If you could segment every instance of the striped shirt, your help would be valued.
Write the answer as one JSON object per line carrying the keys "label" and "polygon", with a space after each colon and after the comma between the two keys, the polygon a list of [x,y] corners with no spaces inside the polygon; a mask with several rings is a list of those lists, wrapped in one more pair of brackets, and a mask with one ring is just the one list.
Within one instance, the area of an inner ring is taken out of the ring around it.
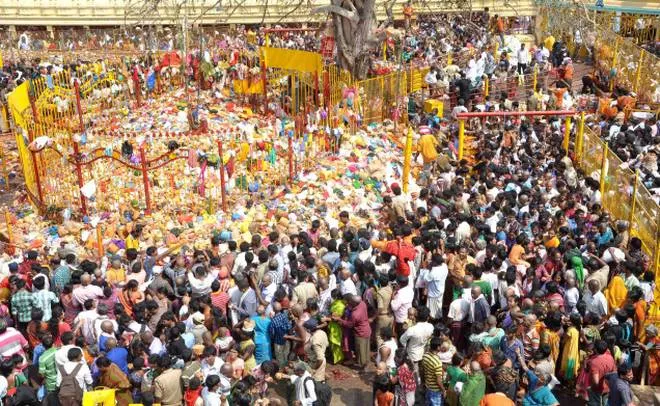
{"label": "striped shirt", "polygon": [[428,352],[422,357],[421,366],[423,370],[423,380],[426,386],[429,390],[437,392],[441,390],[440,386],[438,385],[438,381],[444,381],[444,374],[440,358],[435,354]]}
{"label": "striped shirt", "polygon": [[43,289],[32,294],[33,301],[35,306],[43,311],[43,316],[42,321],[47,322],[51,319],[52,315],[51,303],[59,303],[59,299],[54,292]]}
{"label": "striped shirt", "polygon": [[20,332],[13,328],[8,327],[4,333],[0,334],[0,356],[3,358],[11,358],[14,354],[19,354],[25,358],[25,353],[23,348],[27,346],[28,342],[24,336]]}
{"label": "striped shirt", "polygon": [[39,358],[39,372],[45,379],[45,386],[48,391],[54,391],[57,387],[57,376],[56,359],[55,355],[57,350],[55,347],[51,347],[42,354]]}
{"label": "striped shirt", "polygon": [[26,323],[31,321],[31,313],[34,303],[33,294],[23,289],[21,289],[12,296],[11,303],[12,314],[16,316],[19,322]]}

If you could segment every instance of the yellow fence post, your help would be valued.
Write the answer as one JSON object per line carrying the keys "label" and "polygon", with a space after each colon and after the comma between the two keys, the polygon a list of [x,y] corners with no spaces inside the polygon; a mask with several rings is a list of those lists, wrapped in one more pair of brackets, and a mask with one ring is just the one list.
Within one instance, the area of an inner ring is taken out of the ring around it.
{"label": "yellow fence post", "polygon": [[10,245],[13,241],[13,235],[11,221],[11,217],[8,208],[5,208],[4,215],[5,215],[5,219],[7,232],[7,238]]}
{"label": "yellow fence post", "polygon": [[[619,46],[620,39],[617,35],[615,42],[615,46],[612,60],[612,64],[610,68],[610,70],[616,72],[616,65],[618,60]],[[616,73],[614,77],[610,80],[610,92],[613,90],[614,84],[616,77]]]}
{"label": "yellow fence post", "polygon": [[643,66],[643,62],[645,54],[645,50],[643,49],[642,48],[640,55],[636,72],[635,81],[633,86],[633,90],[634,92],[638,92],[639,88],[639,83],[641,75],[642,68]]}
{"label": "yellow fence post", "polygon": [[607,164],[607,159],[609,147],[606,143],[603,150],[600,172],[600,187],[601,199],[604,207],[605,197],[605,187]]}
{"label": "yellow fence post", "polygon": [[452,65],[453,63],[453,56],[451,50],[448,54],[447,59],[447,65]]}
{"label": "yellow fence post", "polygon": [[465,123],[464,119],[459,119],[459,124],[458,145],[458,159],[459,161],[463,159],[464,148],[465,128]]}
{"label": "yellow fence post", "polygon": [[406,193],[408,192],[408,188],[410,172],[411,167],[412,147],[413,129],[409,127],[406,138],[406,142],[404,152],[403,178],[402,180],[403,192]]}
{"label": "yellow fence post", "polygon": [[581,112],[576,141],[576,160],[579,166],[581,166],[583,152],[584,138],[585,112]]}
{"label": "yellow fence post", "polygon": [[483,93],[484,91],[484,97],[488,97],[489,93],[489,78],[487,75],[484,81],[484,88]]}
{"label": "yellow fence post", "polygon": [[635,206],[636,208],[637,199],[637,195],[639,176],[639,172],[638,168],[635,172],[634,182],[632,196],[632,202],[628,220],[629,225],[629,229],[632,229],[633,225]]}
{"label": "yellow fence post", "polygon": [[535,65],[533,72],[533,85],[532,89],[533,93],[536,93],[537,89],[538,79],[538,65]]}
{"label": "yellow fence post", "polygon": [[571,125],[571,118],[572,117],[568,116],[565,119],[565,125],[564,136],[562,146],[565,151],[566,155],[568,155]]}

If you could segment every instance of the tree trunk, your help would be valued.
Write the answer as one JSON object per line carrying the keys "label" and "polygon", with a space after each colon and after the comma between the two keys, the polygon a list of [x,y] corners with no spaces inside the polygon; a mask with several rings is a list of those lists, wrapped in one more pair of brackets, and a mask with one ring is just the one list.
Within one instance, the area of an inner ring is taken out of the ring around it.
{"label": "tree trunk", "polygon": [[358,81],[367,77],[373,50],[379,39],[375,36],[376,23],[375,0],[331,0],[331,4],[327,9],[332,13],[339,65],[350,72]]}

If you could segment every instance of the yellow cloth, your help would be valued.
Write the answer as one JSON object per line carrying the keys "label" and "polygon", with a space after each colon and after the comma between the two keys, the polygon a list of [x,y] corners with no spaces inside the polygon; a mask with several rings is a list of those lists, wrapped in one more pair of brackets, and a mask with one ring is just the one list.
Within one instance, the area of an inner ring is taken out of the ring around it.
{"label": "yellow cloth", "polygon": [[139,240],[135,238],[131,235],[129,233],[129,236],[125,239],[126,249],[135,248],[133,249],[139,250]]}
{"label": "yellow cloth", "polygon": [[424,159],[424,163],[428,163],[433,162],[437,158],[438,154],[436,148],[438,146],[438,142],[434,135],[430,134],[424,134],[418,142],[418,147]]}
{"label": "yellow cloth", "polygon": [[240,150],[238,154],[237,159],[239,162],[243,162],[247,160],[249,154],[250,146],[247,142],[242,142],[240,145]]}
{"label": "yellow cloth", "polygon": [[553,46],[556,41],[554,36],[550,35],[551,36],[546,37],[544,41],[544,47],[549,50],[551,51]]}
{"label": "yellow cloth", "polygon": [[622,307],[626,299],[627,295],[627,289],[625,286],[625,282],[621,276],[617,275],[612,279],[604,293],[608,303],[608,308],[609,314],[613,314],[616,310]]}

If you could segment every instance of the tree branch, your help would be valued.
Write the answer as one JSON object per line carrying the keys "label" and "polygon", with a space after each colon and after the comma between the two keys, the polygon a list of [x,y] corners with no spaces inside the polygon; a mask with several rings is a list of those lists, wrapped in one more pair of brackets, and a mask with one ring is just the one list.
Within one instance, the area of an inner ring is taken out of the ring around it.
{"label": "tree branch", "polygon": [[354,23],[359,23],[359,17],[355,11],[350,11],[338,6],[334,5],[325,5],[327,6],[322,6],[312,10],[312,14],[321,13],[332,13],[338,15],[347,19]]}

